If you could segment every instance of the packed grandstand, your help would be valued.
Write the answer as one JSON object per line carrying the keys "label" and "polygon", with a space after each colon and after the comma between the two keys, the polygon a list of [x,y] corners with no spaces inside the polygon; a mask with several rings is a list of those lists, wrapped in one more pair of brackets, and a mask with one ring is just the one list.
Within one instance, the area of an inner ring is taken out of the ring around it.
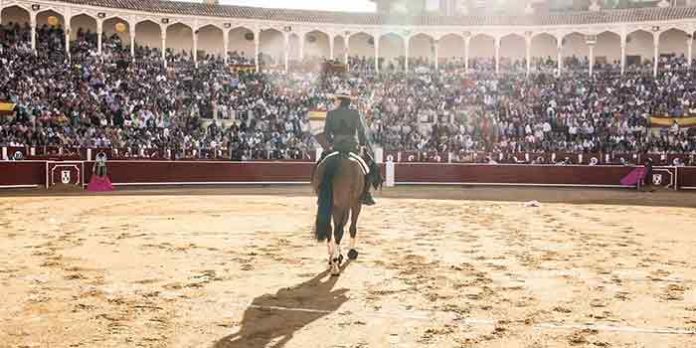
{"label": "packed grandstand", "polygon": [[[310,132],[308,113],[331,109],[333,92],[347,88],[356,96],[356,106],[366,118],[375,145],[391,152],[435,153],[439,159],[531,162],[540,154],[589,154],[604,162],[606,153],[678,155],[681,161],[693,164],[696,142],[696,86],[692,53],[696,8],[664,5],[634,9],[596,9],[560,13],[529,10],[519,15],[441,14],[413,16],[260,9],[232,6],[153,1],[83,0],[30,2],[3,0],[0,30],[0,97],[5,115],[0,117],[0,146],[51,148],[67,153],[79,148],[111,148],[134,155],[157,152],[163,158],[208,157],[239,159],[310,159],[317,145]],[[519,153],[532,154],[526,158],[506,156]],[[487,155],[468,158],[471,153]]]}

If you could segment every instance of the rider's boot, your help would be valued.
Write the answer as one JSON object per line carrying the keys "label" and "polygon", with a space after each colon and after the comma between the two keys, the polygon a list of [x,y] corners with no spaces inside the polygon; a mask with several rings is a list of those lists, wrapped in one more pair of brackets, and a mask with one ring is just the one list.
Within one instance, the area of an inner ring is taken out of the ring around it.
{"label": "rider's boot", "polygon": [[369,175],[365,175],[365,182],[364,189],[362,197],[362,201],[361,199],[363,205],[371,206],[376,204],[370,192],[370,188],[371,182]]}

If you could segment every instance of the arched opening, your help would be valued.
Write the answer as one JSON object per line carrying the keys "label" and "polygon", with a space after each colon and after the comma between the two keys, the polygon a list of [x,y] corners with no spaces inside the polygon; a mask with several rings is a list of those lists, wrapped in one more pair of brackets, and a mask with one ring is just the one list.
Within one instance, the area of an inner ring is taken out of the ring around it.
{"label": "arched opening", "polygon": [[683,62],[687,54],[687,33],[681,30],[673,28],[661,33],[659,39],[659,47],[658,51],[660,57],[674,57],[679,58]]}
{"label": "arched opening", "polygon": [[102,40],[103,52],[108,53],[112,51],[122,51],[130,47],[130,31],[131,29],[129,23],[120,17],[114,17],[105,20],[102,25],[103,35]]}
{"label": "arched opening", "polygon": [[383,34],[379,39],[379,56],[382,63],[381,64],[380,68],[392,71],[397,70],[403,70],[403,58],[405,55],[405,46],[403,38],[396,34],[392,33]]}
{"label": "arched opening", "polygon": [[[276,66],[284,61],[284,51],[285,47],[283,34],[279,31],[275,29],[265,29],[260,32],[259,43],[259,51],[262,57],[260,63],[263,65],[272,66]],[[300,55],[298,50],[298,55],[294,58],[299,61]]]}
{"label": "arched opening", "polygon": [[420,33],[409,38],[409,68],[413,69],[422,66],[428,67],[432,65],[434,66],[434,52],[435,42],[433,38],[425,34]]}
{"label": "arched opening", "polygon": [[330,58],[329,36],[325,33],[317,30],[309,31],[305,36],[305,44],[304,48],[305,52],[305,59],[309,59],[313,60],[320,61]]}
{"label": "arched opening", "polygon": [[469,65],[470,69],[477,70],[495,70],[495,39],[491,36],[484,34],[479,34],[474,36],[470,39],[469,50],[469,58],[470,60]]}
{"label": "arched opening", "polygon": [[516,34],[511,34],[501,38],[500,45],[500,67],[501,71],[508,71],[515,70],[526,71],[526,65],[525,61],[526,57],[526,45],[524,37]]}
{"label": "arched opening", "polygon": [[90,55],[90,51],[97,51],[97,20],[90,16],[85,14],[81,14],[75,16],[70,19],[70,40],[71,38],[70,50],[73,61],[79,61]]}
{"label": "arched opening", "polygon": [[588,59],[589,49],[586,41],[586,37],[584,34],[573,32],[563,37],[562,42],[562,55],[563,61],[562,70],[587,70],[589,61]]}
{"label": "arched opening", "polygon": [[198,29],[198,42],[197,46],[198,52],[198,59],[210,59],[217,58],[222,59],[224,52],[223,31],[215,25],[207,25]]}
{"label": "arched opening", "polygon": [[[692,48],[691,52],[692,54],[692,58],[691,56],[692,64],[690,65],[694,66],[693,60],[694,62],[694,56],[696,53],[696,40],[692,40],[691,42]],[[696,32],[692,32],[690,33],[692,38],[694,37],[694,34],[696,34]]]}
{"label": "arched opening", "polygon": [[65,20],[62,15],[52,10],[46,10],[37,14],[37,20],[36,24],[37,28],[36,33],[37,35],[36,48],[38,52],[44,52],[52,54],[60,54],[64,53],[65,47],[65,35],[64,31],[65,25]]}
{"label": "arched opening", "polygon": [[150,57],[155,58],[161,58],[162,43],[161,26],[154,22],[149,20],[145,20],[136,24],[135,27],[136,53],[136,58]]}
{"label": "arched opening", "polygon": [[[81,41],[89,40],[93,39],[95,43],[96,41],[97,23],[96,19],[86,14],[78,14],[80,15],[73,16],[70,21],[70,26],[71,30],[70,34],[70,38],[73,42],[74,40]],[[90,37],[91,39],[85,39]]]}
{"label": "arched opening", "polygon": [[176,23],[166,28],[166,37],[167,59],[171,61],[182,60],[192,60],[193,40],[193,32],[191,27],[182,23]]}
{"label": "arched opening", "polygon": [[607,31],[598,34],[594,50],[594,55],[595,69],[607,69],[620,66],[621,54],[621,37],[615,33]]}
{"label": "arched opening", "polygon": [[13,26],[17,24],[21,26],[30,26],[30,14],[28,10],[20,6],[14,5],[15,6],[4,7],[0,12],[0,17],[2,21],[3,26]]}
{"label": "arched opening", "polygon": [[654,55],[653,35],[647,31],[639,30],[628,34],[626,40],[626,66],[635,68],[642,67],[649,69],[652,67],[651,61],[652,62]]}
{"label": "arched opening", "polygon": [[540,33],[540,34],[533,36],[531,40],[531,66],[533,71],[540,72],[545,71],[547,72],[556,69],[557,65],[556,61],[557,59],[557,39],[553,36],[547,33]]}
{"label": "arched opening", "polygon": [[228,48],[230,52],[228,54],[230,64],[237,65],[255,65],[255,56],[254,33],[249,29],[245,27],[238,27],[230,30],[228,37]]}
{"label": "arched opening", "polygon": [[27,10],[19,6],[11,6],[3,9],[0,13],[3,25],[7,29],[11,28],[14,30],[6,30],[5,42],[9,45],[20,44],[30,45],[31,36],[30,19],[30,15]]}
{"label": "arched opening", "polygon": [[438,39],[440,61],[444,63],[442,66],[454,67],[458,66],[460,67],[465,65],[463,61],[465,43],[462,36],[454,34],[448,34]]}
{"label": "arched opening", "polygon": [[338,35],[333,38],[334,42],[334,60],[340,61],[341,62],[346,63],[344,57],[346,50],[345,40],[345,36]]}
{"label": "arched opening", "polygon": [[359,32],[349,36],[349,66],[351,70],[360,69],[372,70],[374,67],[374,38],[370,35],[363,32]]}

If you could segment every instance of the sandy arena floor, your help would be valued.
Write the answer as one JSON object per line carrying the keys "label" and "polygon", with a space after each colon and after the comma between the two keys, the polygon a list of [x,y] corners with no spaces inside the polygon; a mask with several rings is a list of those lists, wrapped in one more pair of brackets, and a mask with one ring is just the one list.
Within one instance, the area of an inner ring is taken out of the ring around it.
{"label": "sandy arena floor", "polygon": [[[236,191],[234,195],[169,194],[177,191],[129,195],[40,197],[34,196],[0,197],[0,347],[463,347],[564,347],[568,346],[635,347],[696,347],[696,208],[666,207],[694,199],[694,194],[643,194],[614,191],[566,191],[541,190],[522,194],[514,190],[471,189],[487,200],[432,200],[425,195],[465,199],[468,188],[417,189],[401,196],[422,198],[398,198],[387,190],[376,207],[364,209],[358,234],[359,259],[347,265],[339,278],[326,275],[326,247],[313,242],[310,231],[315,211],[315,198],[305,195],[307,189],[278,189],[282,195],[268,195],[274,188]],[[656,202],[663,206],[545,203],[573,199],[584,202],[607,201],[623,197],[636,203]],[[505,193],[536,195],[543,205],[535,209],[504,198]]]}

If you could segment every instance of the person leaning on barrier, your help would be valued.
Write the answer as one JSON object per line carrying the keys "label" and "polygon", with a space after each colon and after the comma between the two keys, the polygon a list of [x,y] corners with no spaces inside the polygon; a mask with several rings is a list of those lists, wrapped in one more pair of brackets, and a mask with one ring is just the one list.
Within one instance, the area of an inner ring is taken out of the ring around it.
{"label": "person leaning on barrier", "polygon": [[103,177],[107,175],[107,168],[106,164],[107,158],[106,154],[104,152],[100,152],[96,157],[96,159],[92,169],[93,174],[99,177]]}

